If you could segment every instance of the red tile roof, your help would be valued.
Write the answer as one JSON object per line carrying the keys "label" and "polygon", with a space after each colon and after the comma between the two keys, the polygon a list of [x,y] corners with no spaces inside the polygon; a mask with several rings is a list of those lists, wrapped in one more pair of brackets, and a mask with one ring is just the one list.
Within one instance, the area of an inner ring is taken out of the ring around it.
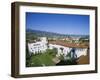
{"label": "red tile roof", "polygon": [[71,47],[74,48],[72,47],[77,48],[89,48],[89,44],[85,45],[84,44],[72,43],[68,43],[63,41],[57,40],[59,41],[49,41],[49,44],[54,44],[64,46],[69,47]]}

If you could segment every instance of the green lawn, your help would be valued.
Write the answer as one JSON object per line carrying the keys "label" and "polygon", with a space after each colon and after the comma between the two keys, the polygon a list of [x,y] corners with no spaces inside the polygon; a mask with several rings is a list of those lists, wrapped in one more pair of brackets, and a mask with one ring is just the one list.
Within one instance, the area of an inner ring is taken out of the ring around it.
{"label": "green lawn", "polygon": [[41,53],[43,54],[33,55],[31,58],[31,66],[51,66],[55,65],[52,60],[53,56],[45,53]]}
{"label": "green lawn", "polygon": [[33,54],[30,58],[30,60],[25,60],[30,62],[28,62],[29,64],[25,66],[29,67],[42,66],[54,66],[55,64],[52,60],[55,56],[55,52],[56,54],[55,50],[47,50],[46,52],[37,54],[35,55]]}

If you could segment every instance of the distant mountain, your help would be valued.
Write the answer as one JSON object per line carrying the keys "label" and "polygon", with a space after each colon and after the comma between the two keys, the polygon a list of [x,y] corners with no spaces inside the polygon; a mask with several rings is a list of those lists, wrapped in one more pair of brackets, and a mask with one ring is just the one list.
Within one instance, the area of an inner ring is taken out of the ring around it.
{"label": "distant mountain", "polygon": [[59,38],[72,37],[78,37],[89,38],[89,35],[77,35],[67,34],[63,34],[51,32],[43,31],[38,30],[26,29],[26,34],[31,34],[32,35],[33,34],[39,37],[52,37],[53,38],[54,37]]}

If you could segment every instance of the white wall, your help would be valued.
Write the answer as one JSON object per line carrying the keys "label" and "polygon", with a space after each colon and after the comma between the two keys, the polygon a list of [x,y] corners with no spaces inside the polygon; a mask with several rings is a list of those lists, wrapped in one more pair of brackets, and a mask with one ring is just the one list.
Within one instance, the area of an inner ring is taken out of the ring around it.
{"label": "white wall", "polygon": [[[87,5],[91,6],[95,5],[99,7],[99,15],[100,13],[100,0],[0,0],[0,80],[16,80],[16,79],[11,77],[10,74],[11,74],[10,72],[11,68],[10,70],[11,66],[11,42],[10,43],[11,39],[10,40],[11,36],[10,33],[11,35],[11,2],[16,1],[28,1],[32,2],[30,1],[39,2],[49,3],[64,4],[72,4],[83,5]],[[81,80],[79,79],[84,80],[100,80],[100,54],[98,54],[98,59],[99,57],[98,61],[99,73],[97,74],[87,74],[75,75],[55,76],[47,77],[31,78],[22,78],[17,80]],[[100,16],[98,16],[98,22],[100,22]],[[97,39],[99,40],[98,44],[100,44],[100,37]],[[100,35],[99,29],[100,31],[100,27],[98,27],[98,31]],[[97,25],[100,26],[100,23]],[[100,48],[100,45],[99,46]],[[100,53],[100,50],[99,51]]]}

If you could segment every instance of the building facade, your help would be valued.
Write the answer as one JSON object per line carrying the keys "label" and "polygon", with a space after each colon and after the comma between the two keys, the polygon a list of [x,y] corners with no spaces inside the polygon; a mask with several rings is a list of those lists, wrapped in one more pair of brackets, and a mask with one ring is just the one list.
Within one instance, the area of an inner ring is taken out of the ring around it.
{"label": "building facade", "polygon": [[60,44],[61,45],[54,43],[56,44],[49,43],[48,45],[48,42],[46,38],[47,37],[42,37],[39,39],[41,40],[34,43],[28,43],[28,47],[30,54],[36,54],[45,52],[47,49],[51,49],[56,48],[57,50],[57,55],[55,56],[60,56],[61,55],[65,56],[68,55],[69,52],[71,54],[71,58],[72,57],[78,58],[83,55],[86,56],[87,54],[87,52],[88,48],[77,48],[76,46],[76,48],[64,46]]}
{"label": "building facade", "polygon": [[46,38],[44,37],[43,37],[39,39],[41,40],[33,43],[28,43],[28,47],[29,51],[30,54],[34,54],[43,53],[45,50],[46,52],[47,47],[47,43],[48,43]]}

